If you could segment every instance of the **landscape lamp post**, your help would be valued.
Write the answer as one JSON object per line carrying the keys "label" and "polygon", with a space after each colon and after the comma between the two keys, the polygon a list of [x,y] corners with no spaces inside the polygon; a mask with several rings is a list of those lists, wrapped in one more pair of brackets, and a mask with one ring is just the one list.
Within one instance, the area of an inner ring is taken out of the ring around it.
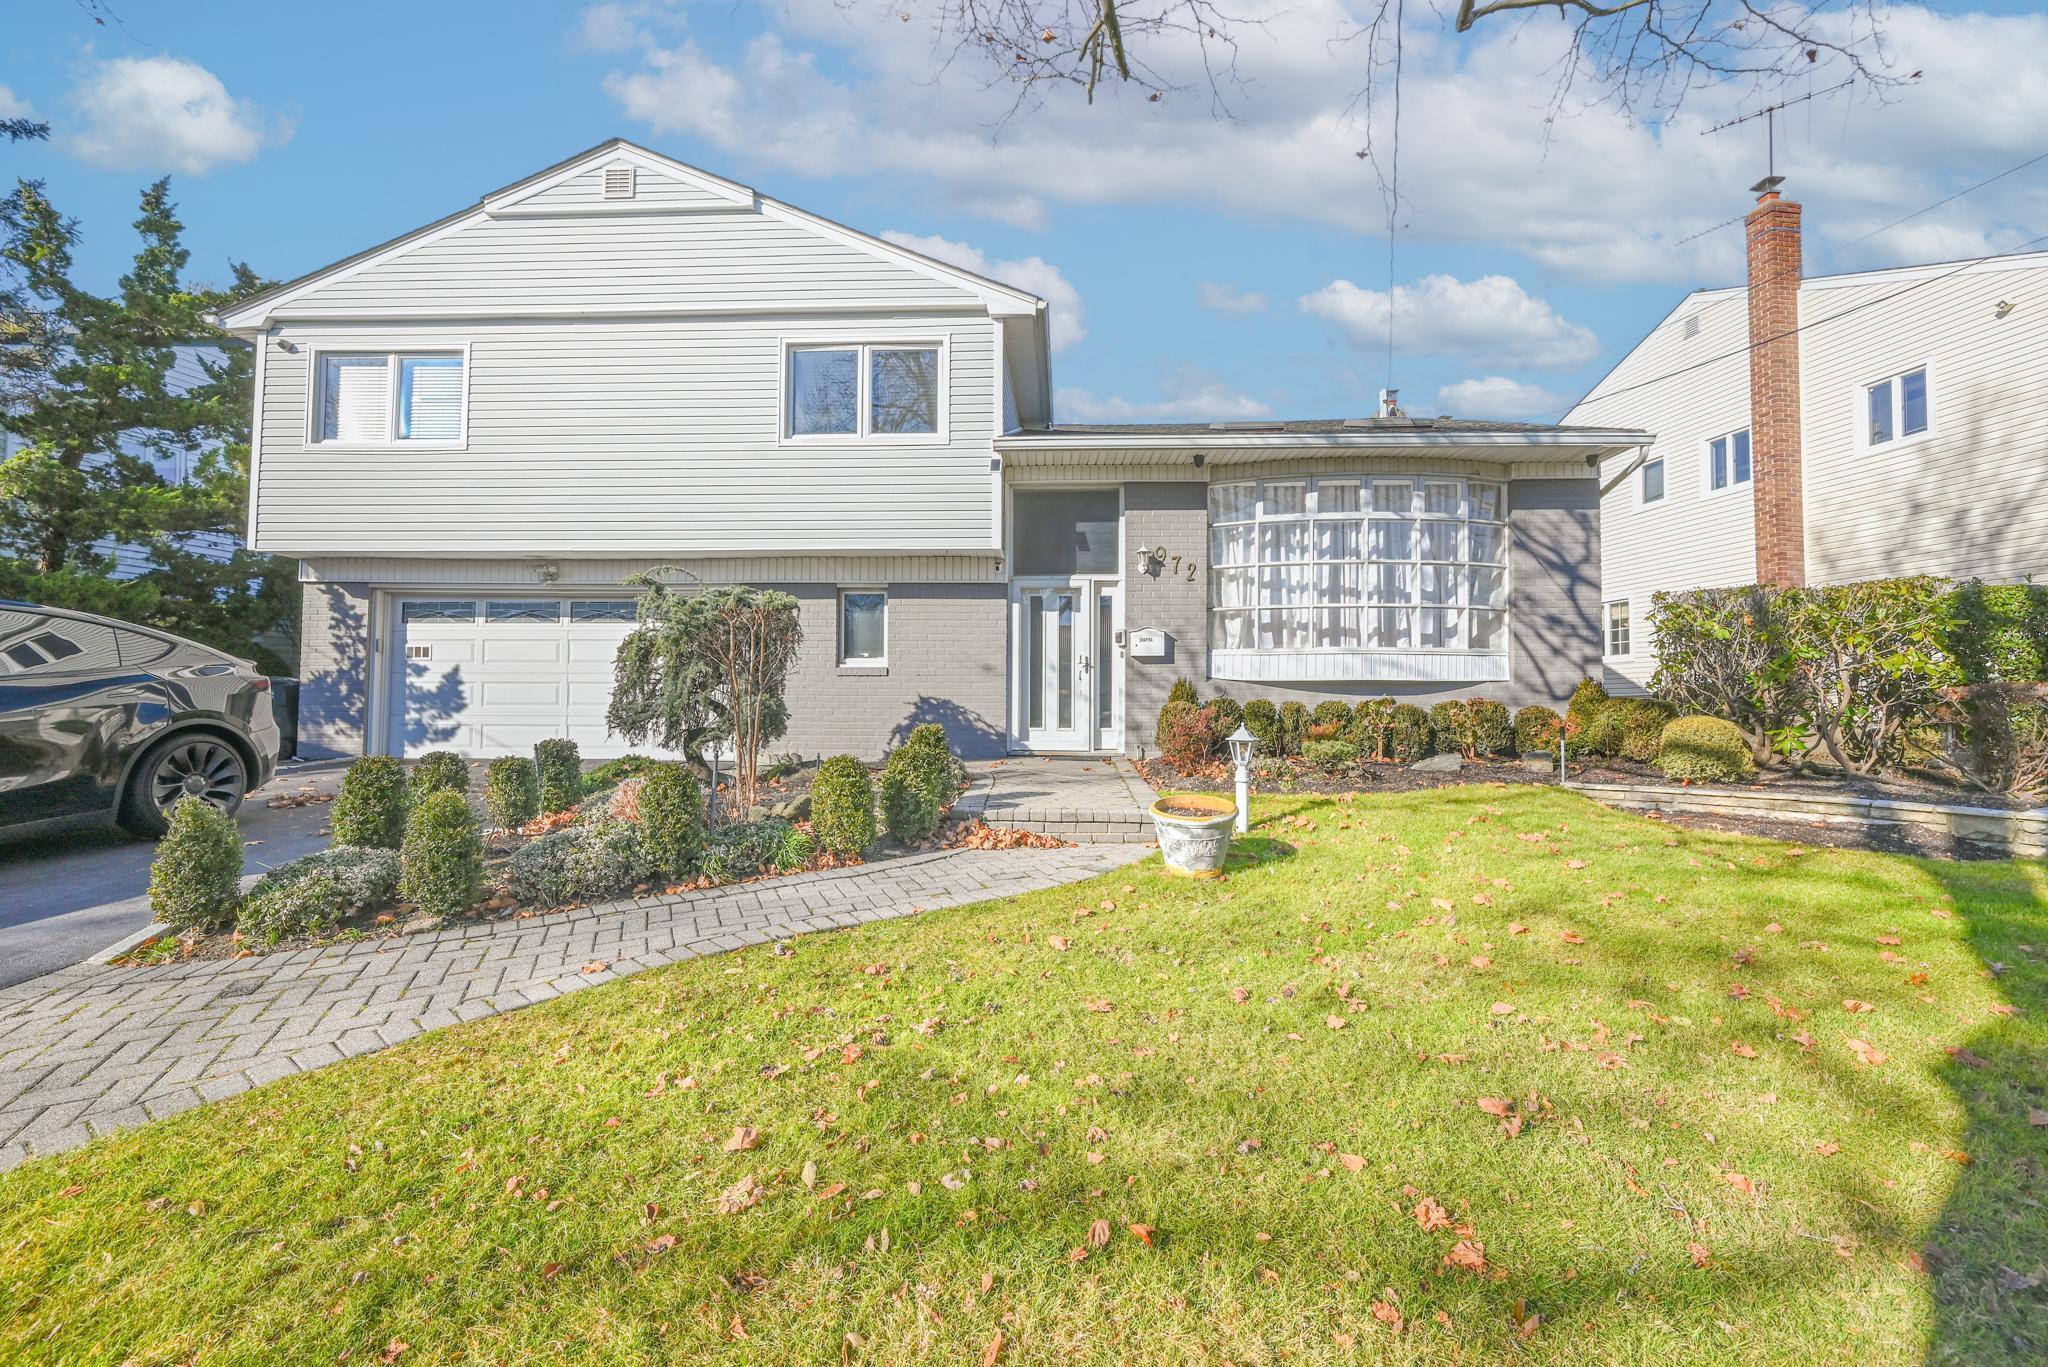
{"label": "landscape lamp post", "polygon": [[1248,796],[1251,760],[1254,752],[1256,737],[1242,724],[1226,740],[1235,769],[1236,832],[1242,834],[1248,831]]}

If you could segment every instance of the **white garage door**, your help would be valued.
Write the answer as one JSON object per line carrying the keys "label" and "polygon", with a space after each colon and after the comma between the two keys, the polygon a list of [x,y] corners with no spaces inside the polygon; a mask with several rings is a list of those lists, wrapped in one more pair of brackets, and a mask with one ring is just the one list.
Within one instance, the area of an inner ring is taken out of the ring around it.
{"label": "white garage door", "polygon": [[605,715],[611,693],[615,652],[633,625],[634,600],[487,596],[400,599],[396,605],[390,681],[390,752],[412,758],[431,750],[448,750],[474,757],[530,753],[536,741],[562,735],[576,741],[584,758],[612,758],[632,748],[606,732]]}

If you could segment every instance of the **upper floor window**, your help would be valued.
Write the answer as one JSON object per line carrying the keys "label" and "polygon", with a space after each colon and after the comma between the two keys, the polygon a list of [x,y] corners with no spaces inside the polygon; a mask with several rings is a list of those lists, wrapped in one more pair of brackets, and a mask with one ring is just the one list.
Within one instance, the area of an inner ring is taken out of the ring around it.
{"label": "upper floor window", "polygon": [[937,435],[941,430],[940,387],[940,348],[927,345],[795,346],[788,351],[786,421],[790,437],[840,436],[845,437]]}
{"label": "upper floor window", "polygon": [[1665,462],[1662,456],[1644,461],[1640,471],[1640,501],[1645,504],[1661,501],[1665,494]]}
{"label": "upper floor window", "polygon": [[463,440],[466,414],[465,357],[459,353],[323,353],[317,358],[314,439],[321,442],[374,445],[408,442],[453,444]]}
{"label": "upper floor window", "polygon": [[1433,477],[1346,476],[1219,484],[1210,486],[1212,643],[1217,649],[1298,650],[1506,650],[1507,544],[1505,489],[1500,483]]}
{"label": "upper floor window", "polygon": [[1750,483],[1752,478],[1751,437],[1750,430],[1746,428],[1710,440],[1707,444],[1707,485],[1710,492]]}
{"label": "upper floor window", "polygon": [[1925,366],[1864,386],[1863,406],[1865,445],[1872,448],[1925,433],[1930,426],[1930,402],[1927,370]]}

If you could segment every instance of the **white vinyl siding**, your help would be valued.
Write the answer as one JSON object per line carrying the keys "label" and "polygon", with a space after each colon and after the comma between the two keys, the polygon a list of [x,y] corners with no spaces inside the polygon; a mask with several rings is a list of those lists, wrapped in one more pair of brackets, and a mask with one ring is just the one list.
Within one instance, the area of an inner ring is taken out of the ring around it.
{"label": "white vinyl siding", "polygon": [[840,445],[782,440],[784,344],[843,341],[844,320],[701,318],[509,321],[377,326],[377,339],[397,355],[467,349],[467,415],[462,449],[400,443],[357,450],[340,463],[308,437],[309,364],[318,349],[348,350],[349,330],[288,326],[295,353],[272,345],[265,356],[255,517],[259,545],[275,553],[313,555],[621,558],[640,556],[895,554],[993,549],[998,486],[991,478],[995,324],[985,316],[921,317],[865,320],[862,339],[877,344],[943,347],[942,434],[863,439],[855,459]]}
{"label": "white vinyl siding", "polygon": [[[290,317],[442,318],[572,313],[588,316],[644,314],[651,312],[801,313],[808,309],[867,309],[892,306],[982,308],[981,298],[959,284],[926,275],[898,261],[823,237],[806,227],[738,209],[728,212],[643,215],[617,213],[480,219],[375,263],[339,273],[289,303]],[[601,185],[592,183],[587,202],[603,205]]]}

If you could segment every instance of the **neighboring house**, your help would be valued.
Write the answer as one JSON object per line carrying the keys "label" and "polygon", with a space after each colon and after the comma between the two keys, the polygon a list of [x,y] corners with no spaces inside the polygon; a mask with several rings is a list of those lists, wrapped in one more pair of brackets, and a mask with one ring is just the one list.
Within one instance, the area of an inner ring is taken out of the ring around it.
{"label": "neighboring house", "polygon": [[251,545],[303,564],[301,753],[512,753],[564,733],[594,757],[627,748],[604,728],[613,656],[633,617],[621,577],[660,564],[684,565],[698,581],[775,585],[800,599],[806,642],[790,688],[791,730],[780,748],[877,756],[918,721],[942,721],[962,753],[1134,750],[1151,742],[1156,712],[1175,676],[1242,698],[1490,697],[1556,703],[1599,661],[1597,461],[1642,446],[1646,432],[1386,417],[1304,423],[1054,427],[1045,302],[615,140],[486,196],[473,207],[237,305],[220,322],[258,347]]}
{"label": "neighboring house", "polygon": [[[150,465],[167,484],[187,483],[203,455],[219,446],[218,442],[205,442],[192,449],[163,453],[152,450],[138,437],[124,436],[120,446],[125,453]],[[218,347],[196,344],[173,347],[174,359],[167,375],[168,386],[174,394],[182,394],[210,380],[203,363],[219,355]],[[117,541],[110,536],[91,543],[92,553],[111,559],[110,577],[119,580],[135,579],[155,567],[148,547]],[[225,563],[240,546],[240,539],[225,533],[197,532],[180,534],[174,539],[186,551]],[[12,456],[26,444],[15,434],[0,429],[0,461]]]}
{"label": "neighboring house", "polygon": [[1818,584],[1917,574],[2014,581],[2048,572],[2048,404],[2048,252],[1816,277],[1801,275],[1800,207],[1768,190],[1748,218],[1748,285],[1691,293],[1573,409],[1565,421],[1640,428],[1656,434],[1646,451],[1609,457],[1602,466],[1602,610],[1609,686],[1634,692],[1649,681],[1656,665],[1649,617],[1655,592],[1755,583]]}

